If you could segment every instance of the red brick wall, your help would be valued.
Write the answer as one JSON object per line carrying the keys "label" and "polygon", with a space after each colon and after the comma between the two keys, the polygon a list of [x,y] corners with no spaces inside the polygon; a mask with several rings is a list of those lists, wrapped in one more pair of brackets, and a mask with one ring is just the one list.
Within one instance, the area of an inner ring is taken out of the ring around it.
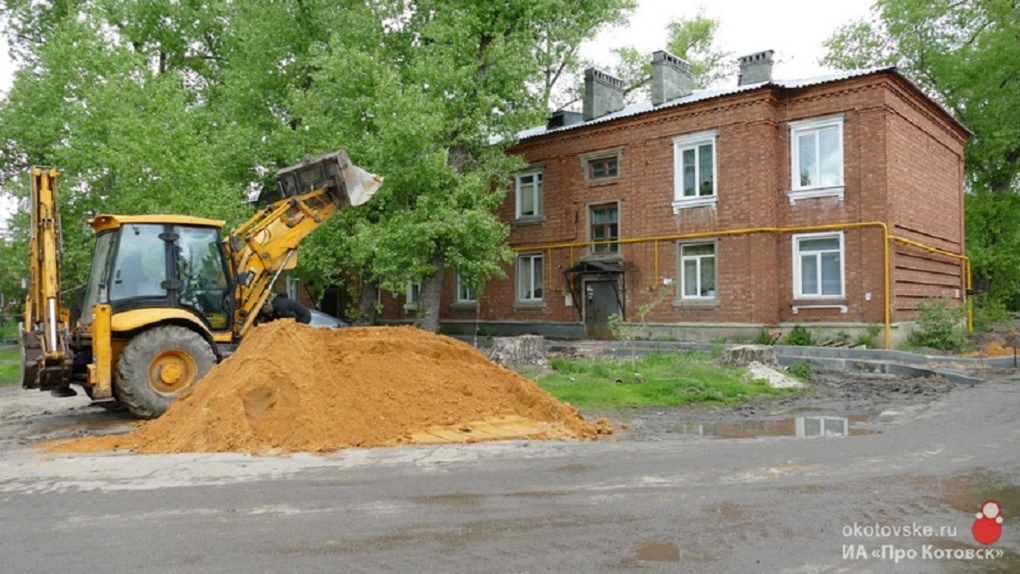
{"label": "red brick wall", "polygon": [[[954,253],[963,251],[962,152],[966,136],[960,126],[898,75],[884,72],[793,90],[762,88],[525,139],[512,152],[544,169],[544,219],[538,223],[512,226],[508,244],[518,252],[541,247],[546,255],[545,306],[528,310],[514,305],[516,273],[513,264],[506,269],[507,278],[490,280],[478,309],[454,308],[455,276],[449,272],[442,313],[444,319],[529,322],[579,322],[578,308],[565,306],[566,280],[563,273],[588,253],[585,247],[544,249],[550,246],[588,241],[588,206],[603,202],[618,202],[621,239],[662,238],[658,241],[620,244],[626,286],[626,316],[633,320],[644,303],[662,300],[644,319],[653,322],[695,322],[761,324],[826,322],[879,323],[884,319],[883,234],[879,225],[844,230],[845,297],[836,302],[846,309],[801,309],[794,314],[794,305],[813,301],[794,301],[792,230],[837,224],[884,223],[894,235]],[[843,115],[844,196],[790,200],[790,121]],[[905,320],[919,297],[938,295],[958,296],[964,285],[960,261],[898,244],[891,251],[893,266],[894,320]],[[717,205],[674,211],[672,207],[674,179],[674,136],[716,130]],[[717,305],[692,307],[675,305],[679,278],[677,235],[740,230],[740,234],[716,237]],[[615,148],[620,148],[620,177],[603,183],[586,182],[581,156]],[[498,213],[505,222],[513,222],[516,196],[512,190]]]}

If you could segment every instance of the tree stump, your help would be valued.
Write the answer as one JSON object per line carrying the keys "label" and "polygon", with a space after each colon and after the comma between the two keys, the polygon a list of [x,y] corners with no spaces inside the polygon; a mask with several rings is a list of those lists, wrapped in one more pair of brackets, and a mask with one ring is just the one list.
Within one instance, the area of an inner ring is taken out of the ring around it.
{"label": "tree stump", "polygon": [[492,337],[493,345],[489,357],[494,362],[508,369],[515,370],[527,366],[535,366],[548,369],[549,365],[545,356],[544,343],[544,337],[535,335],[523,335],[516,337]]}
{"label": "tree stump", "polygon": [[745,367],[754,362],[760,363],[769,367],[779,367],[774,348],[767,345],[743,345],[728,348],[718,360],[719,364],[741,367]]}

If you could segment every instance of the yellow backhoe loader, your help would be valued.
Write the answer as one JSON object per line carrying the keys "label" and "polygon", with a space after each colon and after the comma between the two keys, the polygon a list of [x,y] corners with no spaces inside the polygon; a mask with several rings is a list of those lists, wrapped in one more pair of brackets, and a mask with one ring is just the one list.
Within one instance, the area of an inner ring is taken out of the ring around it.
{"label": "yellow backhoe loader", "polygon": [[98,215],[88,221],[96,234],[92,264],[83,299],[81,316],[72,327],[70,311],[61,302],[60,279],[61,232],[57,193],[58,171],[48,168],[31,169],[32,223],[30,275],[23,320],[19,329],[23,388],[49,390],[56,396],[75,396],[72,384],[81,387],[94,402],[122,405],[140,419],[158,417],[186,390],[195,384],[217,363],[232,353],[252,328],[280,272],[294,267],[299,242],[339,210],[368,202],[383,180],[353,165],[343,150],[284,169],[275,175],[283,197],[225,235],[223,221],[176,215]]}

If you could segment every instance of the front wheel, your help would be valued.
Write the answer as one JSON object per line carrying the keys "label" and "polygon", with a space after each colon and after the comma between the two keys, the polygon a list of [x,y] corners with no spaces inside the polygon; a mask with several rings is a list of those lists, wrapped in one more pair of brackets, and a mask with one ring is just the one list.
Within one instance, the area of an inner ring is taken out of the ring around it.
{"label": "front wheel", "polygon": [[216,364],[216,358],[208,342],[198,334],[184,327],[170,325],[151,329],[136,336],[128,342],[117,361],[114,391],[116,399],[136,417],[149,419],[162,415],[176,399],[200,380]]}

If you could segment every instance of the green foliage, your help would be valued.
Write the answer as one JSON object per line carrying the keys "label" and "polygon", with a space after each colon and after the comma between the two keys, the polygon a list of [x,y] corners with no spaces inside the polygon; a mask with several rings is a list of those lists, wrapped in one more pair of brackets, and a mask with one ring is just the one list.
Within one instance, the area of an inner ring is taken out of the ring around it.
{"label": "green foliage", "polygon": [[783,340],[783,344],[794,346],[810,346],[815,345],[815,340],[813,334],[804,327],[800,325],[795,325],[786,336]]}
{"label": "green foliage", "polygon": [[947,299],[925,299],[917,305],[918,314],[915,320],[917,326],[908,337],[908,342],[913,345],[921,347],[928,347],[941,350],[957,351],[963,348],[967,340],[967,335],[965,323],[966,310],[964,306],[951,304]]}
{"label": "green foliage", "polygon": [[789,365],[786,369],[787,373],[796,378],[804,382],[809,381],[812,373],[812,367],[810,363],[806,361],[799,361]]}
{"label": "green foliage", "polygon": [[[684,17],[668,22],[666,26],[668,37],[666,50],[689,63],[695,87],[708,87],[733,73],[735,64],[731,53],[719,50],[715,45],[715,37],[721,22],[706,16],[701,10],[696,16],[688,18]],[[634,47],[626,46],[612,50],[617,62],[612,63],[596,62],[592,64],[611,73],[622,80],[627,87],[626,100],[632,102],[650,98],[649,87],[651,79],[651,54],[641,52]]]}
{"label": "green foliage", "polygon": [[970,298],[972,306],[974,327],[975,331],[988,331],[997,326],[1012,326],[1013,318],[1011,314],[1007,309],[1005,303],[992,297],[987,294],[980,294]]}
{"label": "green foliage", "polygon": [[631,406],[674,406],[684,404],[702,404],[731,405],[758,398],[785,396],[798,391],[790,389],[773,389],[761,380],[743,381],[743,369],[717,366],[707,355],[699,353],[650,354],[637,361],[617,361],[606,359],[589,359],[577,360],[557,358],[549,360],[555,372],[540,379],[538,383],[555,397],[581,408],[597,408]]}
{"label": "green foliage", "polygon": [[759,345],[775,345],[780,336],[765,329],[761,329],[756,335],[752,341],[752,344]]}
{"label": "green foliage", "polygon": [[705,16],[701,9],[693,18],[683,18],[667,23],[668,39],[667,50],[691,64],[692,75],[698,87],[707,87],[721,80],[734,71],[733,57],[732,53],[720,50],[715,47],[715,37],[721,22]]}
{"label": "green foliage", "polygon": [[5,386],[19,383],[20,373],[19,365],[20,359],[20,352],[17,345],[0,345],[0,386]]}
{"label": "green foliage", "polygon": [[866,333],[860,333],[855,340],[855,344],[858,346],[865,346],[868,348],[877,348],[878,345],[876,344],[875,339],[882,331],[881,327],[874,325],[869,325],[866,329]]}
{"label": "green foliage", "polygon": [[358,165],[386,177],[381,193],[366,207],[344,211],[302,244],[298,275],[318,286],[352,275],[401,291],[406,283],[436,277],[440,266],[455,268],[478,290],[489,277],[501,275],[512,254],[504,244],[508,231],[495,215],[520,161],[503,153],[520,131],[544,121],[549,91],[559,76],[547,73],[575,60],[578,44],[634,6],[633,0],[527,1],[507,3],[471,3],[431,0],[409,3],[340,3],[323,0],[295,2],[155,2],[136,0],[37,3],[26,0],[4,0],[3,9],[12,50],[25,65],[0,109],[0,184],[5,192],[24,198],[27,167],[37,164],[57,166],[63,174],[64,276],[68,286],[83,282],[88,262],[90,230],[83,224],[89,213],[175,213],[223,219],[232,227],[253,213],[241,200],[273,188],[272,174],[304,157],[344,148]]}
{"label": "green foliage", "polygon": [[672,295],[673,291],[662,289],[652,295],[650,300],[639,306],[637,314],[639,321],[629,323],[624,321],[622,315],[618,313],[611,314],[608,319],[608,327],[615,338],[619,340],[633,341],[638,339],[643,335],[648,335],[647,317],[652,311]]}
{"label": "green foliage", "polygon": [[950,110],[973,134],[964,150],[969,192],[966,196],[966,243],[976,287],[986,290],[995,301],[1005,301],[1020,291],[1020,196],[1020,126],[1020,76],[1008,62],[1020,62],[1019,22],[1015,0],[878,0],[870,20],[849,23],[825,43],[829,51],[821,63],[846,69],[894,65],[908,75],[916,84]]}

